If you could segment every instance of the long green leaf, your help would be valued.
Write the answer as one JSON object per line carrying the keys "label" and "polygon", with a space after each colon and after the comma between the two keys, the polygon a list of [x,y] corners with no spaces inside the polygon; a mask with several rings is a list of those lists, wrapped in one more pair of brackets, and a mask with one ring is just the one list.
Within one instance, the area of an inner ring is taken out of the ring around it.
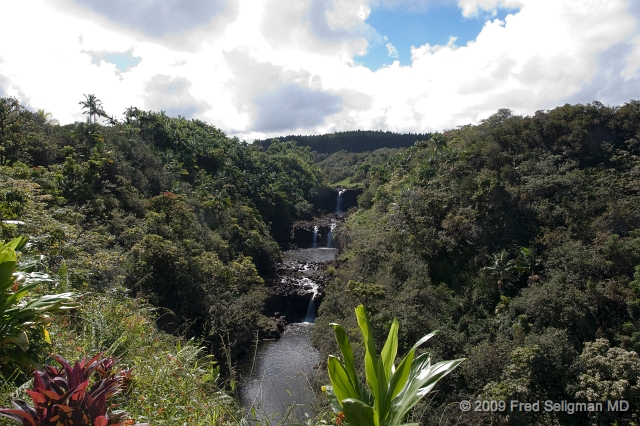
{"label": "long green leaf", "polygon": [[5,246],[0,252],[0,292],[6,291],[12,284],[11,280],[17,261],[17,257],[15,251],[10,247]]}
{"label": "long green leaf", "polygon": [[7,246],[11,247],[14,251],[19,252],[23,249],[26,244],[28,240],[28,237],[24,236],[20,236],[9,242],[6,246]]}
{"label": "long green leaf", "polygon": [[417,358],[411,370],[407,385],[403,390],[393,401],[390,410],[389,421],[388,425],[398,425],[416,403],[433,388],[438,381],[449,373],[459,365],[465,359],[460,359],[449,361],[444,361],[431,366],[429,360],[428,354],[424,354]]}
{"label": "long green leaf", "polygon": [[394,367],[394,362],[397,354],[398,340],[398,327],[399,325],[397,319],[394,318],[386,341],[381,354],[381,359],[383,366],[385,377],[386,382],[389,383],[390,378],[392,371]]}
{"label": "long green leaf", "polygon": [[329,356],[328,363],[328,374],[336,397],[341,401],[347,398],[358,398],[358,393],[352,383],[344,366],[339,359],[333,356]]}
{"label": "long green leaf", "polygon": [[379,378],[377,373],[378,365],[378,358],[375,349],[375,345],[373,336],[371,332],[369,321],[363,305],[359,305],[356,309],[356,313],[357,321],[359,325],[365,346],[365,375],[366,381],[372,393],[375,410],[379,412],[379,406],[381,393],[380,391],[381,385],[380,381],[383,377]]}
{"label": "long green leaf", "polygon": [[429,334],[424,336],[416,342],[413,346],[411,350],[414,351],[421,345],[433,337],[440,334],[440,330],[434,330],[433,332]]}
{"label": "long green leaf", "polygon": [[29,341],[28,337],[24,331],[22,331],[18,334],[13,336],[9,336],[4,338],[0,341],[0,345],[5,348],[7,344],[11,344],[16,346],[20,348],[23,352],[27,350],[29,346]]}
{"label": "long green leaf", "polygon": [[358,394],[357,396],[359,400],[364,400],[362,392],[363,385],[359,379],[355,370],[354,358],[351,346],[345,331],[341,325],[334,323],[329,324],[333,327],[335,336],[343,357],[344,366],[350,380]]}
{"label": "long green leaf", "polygon": [[374,412],[374,408],[356,399],[347,399],[343,401],[343,412],[347,421],[350,426],[379,426]]}
{"label": "long green leaf", "polygon": [[411,350],[400,363],[391,378],[390,383],[388,395],[388,403],[390,404],[392,399],[396,397],[399,394],[406,384],[412,367],[414,354],[414,350]]}
{"label": "long green leaf", "polygon": [[[36,287],[39,283],[31,283],[33,284],[24,285],[20,287],[18,291],[8,297],[5,302],[7,306],[13,305],[20,301],[31,289]],[[2,310],[2,306],[0,304],[0,310]]]}

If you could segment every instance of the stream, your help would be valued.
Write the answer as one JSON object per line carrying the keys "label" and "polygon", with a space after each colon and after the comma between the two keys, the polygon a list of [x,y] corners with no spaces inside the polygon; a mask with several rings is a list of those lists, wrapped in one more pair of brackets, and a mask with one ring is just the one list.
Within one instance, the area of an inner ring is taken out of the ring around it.
{"label": "stream", "polygon": [[[283,252],[283,262],[277,265],[274,285],[277,303],[284,312],[277,312],[276,316],[284,315],[288,323],[279,339],[259,341],[244,364],[240,366],[241,378],[239,388],[240,399],[247,413],[258,420],[267,419],[270,424],[281,424],[302,423],[307,419],[314,416],[316,377],[319,373],[319,352],[310,344],[318,305],[322,296],[325,263],[335,260],[338,249],[333,247],[333,235],[339,219],[343,218],[343,196],[346,190],[338,190],[334,218],[310,223],[305,234],[301,234],[301,242],[310,248],[298,248]],[[351,207],[354,203],[354,199],[346,206]]]}
{"label": "stream", "polygon": [[289,287],[296,286],[302,294],[307,294],[311,296],[304,312],[299,312],[301,321],[288,324],[279,339],[260,341],[254,351],[254,356],[241,367],[243,374],[239,391],[241,402],[249,414],[253,408],[257,419],[268,418],[271,424],[281,423],[286,424],[302,422],[314,415],[315,395],[312,386],[318,373],[319,354],[310,341],[317,309],[316,298],[320,289],[313,276],[318,272],[318,265],[333,260],[338,249],[327,248],[294,249],[284,252],[281,271],[288,271],[278,278]]}

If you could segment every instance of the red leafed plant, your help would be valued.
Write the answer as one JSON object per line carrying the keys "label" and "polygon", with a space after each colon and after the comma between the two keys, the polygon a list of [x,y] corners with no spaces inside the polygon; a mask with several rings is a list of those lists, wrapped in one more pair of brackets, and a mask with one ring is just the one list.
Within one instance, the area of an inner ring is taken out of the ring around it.
{"label": "red leafed plant", "polygon": [[[23,400],[13,399],[14,409],[0,408],[0,415],[22,423],[23,426],[90,426],[125,425],[124,412],[107,416],[107,400],[128,387],[133,374],[130,369],[113,373],[115,362],[112,358],[102,358],[102,354],[98,354],[88,361],[84,359],[75,363],[73,367],[61,356],[53,357],[62,366],[61,370],[47,364],[42,371],[35,371],[33,389],[26,391],[33,401],[33,408]],[[98,376],[97,380],[90,386],[91,376]]]}

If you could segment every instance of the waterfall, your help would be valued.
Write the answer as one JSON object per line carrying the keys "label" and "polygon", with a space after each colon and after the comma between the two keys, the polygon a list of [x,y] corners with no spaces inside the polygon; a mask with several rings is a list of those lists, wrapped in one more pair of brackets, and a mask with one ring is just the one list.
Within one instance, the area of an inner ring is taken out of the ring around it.
{"label": "waterfall", "polygon": [[318,246],[317,242],[318,230],[318,226],[316,225],[313,230],[313,243],[312,248],[317,248]]}
{"label": "waterfall", "polygon": [[336,226],[336,224],[335,220],[332,220],[331,222],[330,229],[327,236],[327,248],[331,248],[332,244],[333,229],[334,230]]}
{"label": "waterfall", "polygon": [[336,208],[336,213],[338,214],[342,213],[342,199],[343,193],[346,191],[343,189],[338,192]]}
{"label": "waterfall", "polygon": [[315,319],[315,312],[316,310],[315,299],[318,293],[318,284],[310,280],[309,281],[311,284],[311,298],[309,301],[305,317],[302,322],[313,323]]}
{"label": "waterfall", "polygon": [[307,309],[305,317],[302,321],[308,323],[313,323],[315,319],[315,309],[316,311],[315,304],[315,293],[310,300]]}

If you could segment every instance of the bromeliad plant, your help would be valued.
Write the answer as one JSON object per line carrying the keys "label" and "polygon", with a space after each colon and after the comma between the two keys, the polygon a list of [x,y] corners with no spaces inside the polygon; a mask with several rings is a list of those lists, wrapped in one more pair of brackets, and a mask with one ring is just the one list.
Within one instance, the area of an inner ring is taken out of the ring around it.
{"label": "bromeliad plant", "polygon": [[30,292],[44,281],[50,281],[46,275],[40,274],[14,272],[19,259],[21,250],[26,246],[27,237],[19,237],[7,243],[0,246],[0,365],[2,369],[16,365],[25,368],[34,369],[41,368],[38,360],[40,355],[38,348],[39,343],[50,343],[46,326],[50,319],[47,314],[75,308],[79,305],[71,302],[72,292],[36,297],[30,297]]}
{"label": "bromeliad plant", "polygon": [[[0,415],[21,423],[25,426],[99,426],[131,424],[123,419],[126,413],[120,412],[107,416],[107,401],[128,386],[132,376],[130,369],[115,373],[113,369],[115,362],[112,358],[103,358],[101,353],[89,360],[84,359],[72,366],[61,356],[53,357],[63,367],[60,369],[47,365],[43,371],[35,371],[33,389],[27,391],[35,406],[31,407],[25,400],[13,399],[14,409],[4,408],[0,409]],[[92,375],[99,378],[91,384]],[[149,424],[137,424],[143,426]]]}
{"label": "bromeliad plant", "polygon": [[386,342],[380,355],[376,352],[374,339],[364,305],[359,305],[356,309],[356,315],[365,346],[365,375],[368,388],[361,382],[355,370],[353,353],[344,328],[338,324],[332,324],[343,357],[342,361],[334,356],[329,356],[328,369],[331,385],[323,387],[328,397],[334,412],[342,419],[346,420],[350,426],[399,426],[412,407],[435,386],[438,381],[458,366],[464,359],[444,361],[431,365],[430,353],[424,353],[414,358],[416,349],[422,344],[438,333],[436,331],[420,339],[396,367],[394,363],[396,357],[398,344],[398,321],[394,319]]}

